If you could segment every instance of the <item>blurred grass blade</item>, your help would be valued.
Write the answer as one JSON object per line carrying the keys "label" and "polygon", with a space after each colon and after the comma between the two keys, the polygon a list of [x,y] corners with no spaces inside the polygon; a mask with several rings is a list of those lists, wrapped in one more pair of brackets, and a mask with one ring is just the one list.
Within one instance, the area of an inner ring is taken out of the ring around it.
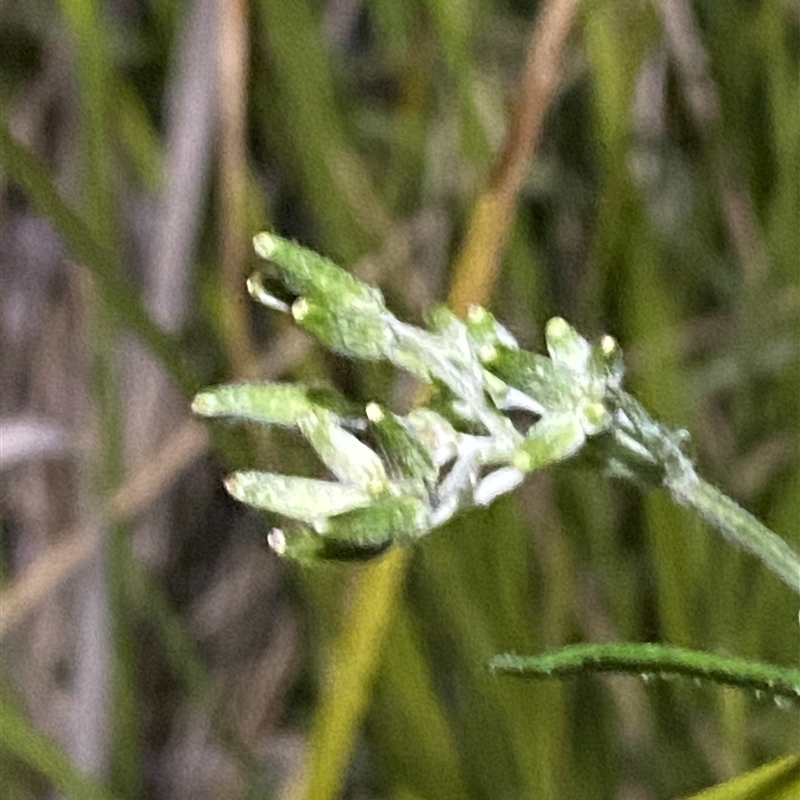
{"label": "blurred grass blade", "polygon": [[118,321],[142,339],[158,358],[181,390],[190,395],[196,388],[197,382],[179,355],[181,351],[176,342],[153,323],[139,301],[136,289],[119,275],[112,254],[97,241],[89,227],[61,196],[51,178],[32,153],[12,136],[5,125],[0,125],[0,159],[9,176],[28,196],[36,208],[51,221],[74,258],[89,269],[95,277],[104,298]]}
{"label": "blurred grass blade", "polygon": [[3,696],[0,696],[0,745],[5,750],[45,776],[55,789],[64,796],[73,800],[114,800],[114,796],[109,792],[94,778],[80,772],[56,743],[50,738],[35,731],[25,718],[10,705]]}
{"label": "blurred grass blade", "polygon": [[361,721],[369,702],[372,680],[383,653],[382,644],[395,607],[399,599],[409,551],[401,548],[391,548],[385,557],[365,567],[353,589],[351,612],[344,621],[326,660],[326,674],[321,686],[321,695],[308,740],[308,762],[284,796],[294,799],[325,800],[337,797],[342,786]]}
{"label": "blurred grass blade", "polygon": [[686,800],[794,800],[800,796],[800,756],[788,756],[776,760],[716,786],[684,799]]}
{"label": "blurred grass blade", "polygon": [[307,0],[286,3],[282,0],[259,0],[255,7],[264,35],[280,110],[281,140],[287,143],[285,156],[292,163],[307,207],[318,224],[328,252],[348,262],[370,247],[370,237],[365,231],[360,214],[356,214],[342,198],[342,188],[337,169],[341,164],[347,144],[343,121],[336,101],[333,78],[334,72],[317,21]]}
{"label": "blurred grass blade", "polygon": [[188,696],[208,713],[213,733],[217,739],[235,759],[246,775],[253,796],[262,797],[265,791],[263,769],[249,749],[218,712],[221,707],[222,698],[217,691],[211,676],[198,652],[196,643],[183,621],[171,607],[161,588],[149,577],[141,565],[133,562],[129,581],[132,602],[152,628],[159,641],[166,659],[176,678],[182,682]]}

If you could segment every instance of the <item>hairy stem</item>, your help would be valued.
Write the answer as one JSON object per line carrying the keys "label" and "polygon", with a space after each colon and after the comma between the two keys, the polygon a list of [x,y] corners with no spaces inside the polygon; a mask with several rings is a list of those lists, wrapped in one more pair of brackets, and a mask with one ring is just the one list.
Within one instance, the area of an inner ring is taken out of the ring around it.
{"label": "hairy stem", "polygon": [[522,656],[511,653],[495,656],[489,664],[493,671],[535,679],[568,677],[585,672],[601,672],[624,673],[640,676],[664,676],[677,675],[712,681],[740,688],[745,688],[800,702],[800,670],[673,646],[647,643],[604,643],[575,645],[535,656]]}
{"label": "hairy stem", "polygon": [[691,478],[675,481],[668,481],[667,485],[676,501],[693,509],[714,526],[732,543],[752,553],[796,592],[800,595],[800,556],[780,537],[771,531],[752,515],[709,483],[695,474]]}

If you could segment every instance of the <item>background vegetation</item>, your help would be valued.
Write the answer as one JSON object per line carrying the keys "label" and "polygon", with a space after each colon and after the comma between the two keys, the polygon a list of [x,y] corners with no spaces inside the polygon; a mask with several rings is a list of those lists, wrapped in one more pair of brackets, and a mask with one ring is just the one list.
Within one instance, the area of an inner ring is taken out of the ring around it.
{"label": "background vegetation", "polygon": [[513,0],[185,0],[5,0],[0,11],[2,128],[0,277],[2,488],[2,708],[0,778],[4,797],[147,798],[283,797],[420,798],[667,798],[689,793],[796,750],[797,713],[744,692],[682,682],[607,677],[531,683],[495,678],[485,666],[497,651],[536,652],[576,641],[655,640],[795,665],[800,643],[796,597],[771,574],[658,492],[646,495],[568,466],[538,474],[510,498],[459,518],[405,555],[392,555],[375,568],[339,567],[306,572],[281,562],[262,545],[269,524],[225,496],[220,478],[241,465],[310,473],[315,460],[298,441],[272,432],[215,426],[213,443],[188,411],[190,396],[203,385],[242,378],[327,380],[362,402],[376,399],[405,410],[415,387],[382,365],[355,365],[331,355],[247,299],[243,280],[256,265],[249,238],[263,228],[296,238],[382,287],[395,313],[417,323],[434,301],[485,302],[527,347],[540,347],[544,320],[560,313],[585,334],[613,333],[626,350],[631,389],[659,419],[690,429],[701,471],[800,548],[800,462],[798,458],[800,12],[785,0],[603,0],[524,3]]}

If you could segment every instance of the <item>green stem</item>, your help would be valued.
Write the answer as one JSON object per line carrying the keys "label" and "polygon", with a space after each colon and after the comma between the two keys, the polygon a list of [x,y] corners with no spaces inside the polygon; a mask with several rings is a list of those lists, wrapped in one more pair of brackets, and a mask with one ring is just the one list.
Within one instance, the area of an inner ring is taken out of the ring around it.
{"label": "green stem", "polygon": [[43,775],[59,794],[71,800],[114,800],[118,797],[105,788],[97,779],[78,770],[64,751],[53,739],[38,732],[4,697],[0,694],[0,716],[2,720],[0,727],[0,748],[19,759]]}
{"label": "green stem", "polygon": [[0,160],[8,175],[27,195],[39,212],[50,220],[73,257],[91,271],[105,300],[118,322],[137,335],[155,354],[177,385],[185,394],[190,395],[198,388],[198,382],[183,360],[179,343],[154,324],[138,299],[138,292],[118,271],[116,259],[107,246],[100,242],[81,216],[63,199],[50,176],[35,156],[12,136],[4,124],[0,124]]}
{"label": "green stem", "polygon": [[667,485],[676,501],[693,509],[720,531],[732,543],[752,553],[796,592],[800,595],[800,556],[780,537],[771,531],[752,515],[695,473],[687,478],[679,481],[666,481]]}
{"label": "green stem", "polygon": [[[661,480],[676,502],[691,508],[721,532],[729,542],[755,555],[797,593],[800,594],[800,557],[789,544],[731,499],[698,475],[692,463],[683,452],[683,435],[679,432],[671,431],[653,420],[637,400],[623,391],[613,391],[611,395],[617,407],[625,413],[631,427],[620,425],[620,429],[626,436],[632,433],[643,451],[648,452],[653,464],[663,471]],[[631,470],[635,473],[638,466],[632,463]]]}
{"label": "green stem", "polygon": [[758,691],[800,702],[800,670],[673,646],[647,643],[607,643],[574,645],[536,656],[522,656],[511,653],[495,656],[489,664],[493,671],[537,679],[570,677],[585,672],[607,672],[637,675],[680,675]]}

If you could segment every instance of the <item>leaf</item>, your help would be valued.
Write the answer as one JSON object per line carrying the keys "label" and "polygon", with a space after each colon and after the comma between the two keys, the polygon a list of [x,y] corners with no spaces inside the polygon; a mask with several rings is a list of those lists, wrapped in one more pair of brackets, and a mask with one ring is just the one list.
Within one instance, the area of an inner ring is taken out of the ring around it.
{"label": "leaf", "polygon": [[277,295],[286,293],[281,286],[275,290],[270,284],[275,283],[275,279],[271,279],[267,276],[261,273],[255,273],[247,279],[246,285],[248,292],[252,298],[266,307],[285,313],[290,313],[290,303]]}
{"label": "leaf", "polygon": [[523,472],[514,467],[501,467],[480,480],[474,491],[473,500],[476,505],[487,506],[498,497],[511,491],[521,484],[525,476]]}
{"label": "leaf", "polygon": [[439,333],[452,336],[455,332],[459,332],[465,329],[464,322],[458,317],[453,312],[449,307],[443,304],[436,304],[427,312],[427,320],[430,330]]}
{"label": "leaf", "polygon": [[305,247],[272,233],[263,232],[254,236],[253,243],[258,256],[276,265],[286,286],[298,295],[322,300],[334,307],[359,299],[363,305],[385,310],[381,293],[376,289],[360,281],[328,259]]}
{"label": "leaf", "polygon": [[496,319],[491,313],[481,306],[473,305],[468,310],[466,321],[466,325],[469,336],[481,361],[491,358],[494,349],[499,347],[508,350],[518,350],[518,344],[513,335],[502,325]]}
{"label": "leaf", "polygon": [[588,373],[592,356],[592,349],[588,342],[582,337],[562,317],[554,317],[549,320],[546,326],[545,335],[548,351],[554,365],[563,366],[576,373]]}
{"label": "leaf", "polygon": [[587,672],[607,672],[637,675],[678,675],[707,680],[739,688],[762,692],[796,702],[800,702],[800,670],[745,659],[655,643],[603,643],[574,645],[536,656],[521,656],[514,654],[497,655],[490,663],[491,670],[522,677],[539,678],[552,678],[567,677]]}
{"label": "leaf", "polygon": [[383,491],[389,483],[385,468],[379,456],[370,448],[340,426],[333,414],[320,410],[303,416],[298,422],[299,429],[315,450],[323,462],[340,481],[352,484],[373,496]]}
{"label": "leaf", "polygon": [[229,384],[208,388],[196,395],[192,403],[192,410],[199,415],[209,417],[239,417],[261,423],[288,426],[296,425],[300,417],[315,411],[316,407],[309,399],[306,387],[294,384],[266,383],[255,384],[249,383]]}
{"label": "leaf", "polygon": [[326,562],[351,562],[368,561],[380,555],[391,545],[390,541],[373,544],[358,545],[347,541],[328,538],[306,528],[294,528],[287,530],[274,528],[268,536],[268,544],[280,556],[310,566]]}
{"label": "leaf", "polygon": [[406,542],[418,537],[428,530],[427,506],[418,498],[407,495],[396,497],[384,497],[367,507],[354,510],[328,519],[321,533],[325,538],[339,540],[358,545],[377,545],[394,541]]}
{"label": "leaf", "polygon": [[0,727],[0,746],[8,753],[12,754],[45,776],[55,790],[62,796],[76,800],[112,800],[115,796],[105,789],[95,777],[85,774],[75,767],[68,755],[51,738],[40,733],[3,697],[0,701],[0,716],[2,720]]}
{"label": "leaf", "polygon": [[283,426],[296,426],[301,417],[317,411],[330,411],[340,418],[348,419],[355,425],[353,418],[359,414],[359,408],[333,389],[326,387],[310,387],[299,384],[265,383],[227,384],[207,388],[194,397],[192,407],[194,413],[207,417],[236,417],[261,423]]}
{"label": "leaf", "polygon": [[385,461],[397,471],[399,477],[408,478],[431,482],[435,480],[438,474],[438,470],[429,453],[418,438],[404,426],[401,420],[391,412],[383,409],[377,403],[369,403],[366,408],[368,423],[368,429],[374,437],[383,455]]}
{"label": "leaf", "polygon": [[395,337],[390,324],[391,315],[383,308],[357,295],[338,301],[333,298],[322,299],[301,297],[293,303],[291,311],[295,321],[329,347],[345,355],[357,358],[376,360],[388,358]]}
{"label": "leaf", "polygon": [[198,387],[191,370],[187,368],[177,341],[158,327],[152,320],[140,301],[136,288],[121,275],[112,253],[100,243],[84,221],[62,197],[51,177],[33,154],[10,134],[5,125],[0,125],[0,158],[9,178],[19,185],[40,213],[50,219],[68,249],[76,260],[92,271],[104,298],[114,313],[114,318],[138,336],[157,356],[180,388],[189,394]]}
{"label": "leaf", "polygon": [[[258,254],[276,266],[286,287],[297,296],[291,306],[291,313],[297,322],[331,348],[353,357],[375,359],[385,358],[394,337],[390,322],[393,318],[386,308],[382,294],[378,289],[360,281],[331,261],[306,248],[274,234],[265,232],[254,237],[254,245]],[[288,310],[288,304],[267,288],[264,276],[257,274],[248,279],[248,289],[254,298],[268,307],[283,311]]]}
{"label": "leaf", "polygon": [[355,486],[347,486],[340,483],[258,471],[241,471],[232,474],[225,481],[226,488],[233,497],[256,508],[268,511],[314,525],[329,516],[340,514],[372,503],[372,496]]}
{"label": "leaf", "polygon": [[686,800],[793,800],[800,796],[800,759],[796,756],[788,756],[776,760],[685,799]]}
{"label": "leaf", "polygon": [[494,347],[488,358],[481,359],[485,369],[500,379],[507,385],[523,392],[536,402],[542,413],[567,407],[571,401],[568,383],[548,358],[528,351]]}
{"label": "leaf", "polygon": [[571,412],[553,414],[545,417],[533,426],[528,433],[523,443],[515,452],[512,458],[514,466],[526,473],[531,472],[542,467],[565,459],[577,453],[587,439],[579,416]]}
{"label": "leaf", "polygon": [[441,415],[429,408],[419,408],[411,411],[405,419],[410,428],[420,441],[431,456],[435,464],[440,467],[456,456],[459,435],[451,424]]}

